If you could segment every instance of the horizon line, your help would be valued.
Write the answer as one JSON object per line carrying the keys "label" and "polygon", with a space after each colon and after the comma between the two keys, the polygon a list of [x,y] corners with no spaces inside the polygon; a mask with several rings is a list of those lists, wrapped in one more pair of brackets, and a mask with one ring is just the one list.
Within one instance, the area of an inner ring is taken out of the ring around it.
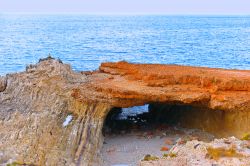
{"label": "horizon line", "polygon": [[46,15],[83,15],[113,15],[111,16],[129,15],[133,16],[138,15],[153,15],[178,16],[250,16],[250,13],[116,13],[111,13],[105,12],[101,13],[95,12],[87,12],[89,13],[83,12],[0,12],[0,16],[2,14],[34,14],[39,15],[37,14]]}

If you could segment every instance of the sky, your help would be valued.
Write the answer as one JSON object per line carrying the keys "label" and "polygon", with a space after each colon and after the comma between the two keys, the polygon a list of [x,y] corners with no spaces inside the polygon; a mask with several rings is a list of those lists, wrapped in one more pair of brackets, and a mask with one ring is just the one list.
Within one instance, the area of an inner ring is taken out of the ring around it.
{"label": "sky", "polygon": [[217,14],[226,15],[224,14],[236,15],[241,14],[250,15],[250,0],[0,0],[0,13],[54,13],[75,13],[98,14]]}

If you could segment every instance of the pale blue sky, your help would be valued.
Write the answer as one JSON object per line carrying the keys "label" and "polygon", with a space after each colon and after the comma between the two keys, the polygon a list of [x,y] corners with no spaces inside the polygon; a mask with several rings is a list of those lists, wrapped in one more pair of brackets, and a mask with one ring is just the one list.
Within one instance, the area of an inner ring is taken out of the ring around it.
{"label": "pale blue sky", "polygon": [[250,0],[0,0],[0,12],[26,12],[49,13],[86,13],[93,14],[97,13],[116,14],[246,14],[250,15]]}

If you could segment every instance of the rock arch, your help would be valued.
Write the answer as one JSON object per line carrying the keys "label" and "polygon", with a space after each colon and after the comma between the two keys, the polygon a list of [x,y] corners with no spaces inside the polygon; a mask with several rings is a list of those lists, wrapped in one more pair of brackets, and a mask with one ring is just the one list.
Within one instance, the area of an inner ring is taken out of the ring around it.
{"label": "rock arch", "polygon": [[[184,119],[183,123],[196,127],[202,127],[217,134],[221,134],[221,129],[227,131],[221,135],[233,134],[239,136],[246,132],[250,132],[250,117],[249,113],[250,109],[250,70],[230,70],[183,66],[171,65],[149,64],[133,64],[125,62],[109,63],[103,63],[97,71],[79,73],[72,71],[70,66],[62,63],[52,58],[49,58],[27,68],[25,72],[8,75],[7,79],[6,84],[1,85],[0,96],[0,117],[1,115],[0,131],[2,136],[0,146],[3,156],[0,162],[4,163],[10,160],[26,163],[31,163],[43,165],[51,165],[55,164],[64,165],[76,164],[83,165],[91,165],[95,159],[103,140],[101,130],[106,116],[111,109],[118,106],[122,108],[149,104],[155,109],[162,109],[169,112],[169,106],[176,106],[176,108],[189,109],[192,117],[198,121],[192,124],[192,118],[188,118]],[[72,115],[73,119],[66,127],[62,125],[68,115]],[[204,126],[199,126],[204,119],[212,119]]]}

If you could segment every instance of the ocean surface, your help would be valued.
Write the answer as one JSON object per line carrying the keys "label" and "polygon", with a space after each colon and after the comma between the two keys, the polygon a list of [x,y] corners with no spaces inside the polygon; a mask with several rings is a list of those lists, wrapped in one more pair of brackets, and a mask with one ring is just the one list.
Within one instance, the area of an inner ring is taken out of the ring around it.
{"label": "ocean surface", "polygon": [[27,64],[37,63],[40,58],[45,58],[49,54],[64,61],[63,62],[71,64],[74,70],[78,71],[85,70],[93,70],[97,69],[101,62],[126,60],[130,62],[147,63],[176,64],[214,67],[234,69],[250,69],[250,16],[162,16],[158,15],[118,16],[98,15],[94,16],[88,15],[70,15],[6,14],[0,14],[0,75],[12,72],[24,71]]}

